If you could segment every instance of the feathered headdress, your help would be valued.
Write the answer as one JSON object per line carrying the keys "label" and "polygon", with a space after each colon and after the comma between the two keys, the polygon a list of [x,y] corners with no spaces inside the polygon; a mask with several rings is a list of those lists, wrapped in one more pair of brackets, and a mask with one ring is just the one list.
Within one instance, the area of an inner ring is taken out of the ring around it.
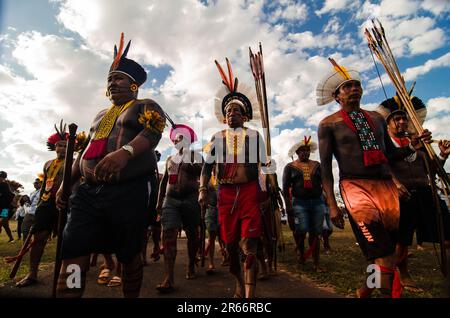
{"label": "feathered headdress", "polygon": [[182,124],[175,124],[174,122],[166,112],[164,112],[164,114],[166,118],[169,122],[171,126],[171,129],[169,134],[170,138],[170,139],[173,143],[175,139],[177,135],[177,134],[181,134],[184,136],[189,137],[190,141],[190,143],[196,142],[198,140],[195,131],[190,127],[186,125]]}
{"label": "feathered headdress", "polygon": [[[385,118],[386,122],[388,121],[390,116],[398,112],[403,112],[407,115],[407,112],[403,104],[397,95],[384,101],[377,107],[376,111],[380,114]],[[412,97],[411,101],[417,114],[418,119],[421,125],[424,123],[427,114],[427,110],[425,105],[422,100],[417,97]],[[408,131],[412,132],[416,131],[411,121],[410,120],[408,123]]]}
{"label": "feathered headdress", "polygon": [[112,63],[110,68],[109,73],[117,72],[122,73],[128,76],[135,82],[140,86],[145,82],[147,78],[147,74],[143,67],[139,64],[133,60],[126,58],[129,49],[131,44],[131,40],[130,40],[124,50],[124,33],[121,33],[120,44],[119,45],[119,50],[115,44],[114,49],[114,59]]}
{"label": "feathered headdress", "polygon": [[225,120],[225,108],[231,103],[235,103],[241,106],[244,115],[248,117],[249,120],[261,118],[260,117],[259,111],[254,111],[252,106],[257,104],[257,99],[253,89],[249,86],[238,82],[237,77],[234,77],[231,65],[227,57],[226,58],[228,77],[226,75],[223,69],[216,59],[215,63],[222,79],[223,87],[216,93],[215,100],[215,113],[218,120],[223,123]]}
{"label": "feathered headdress", "polygon": [[60,124],[60,128],[58,129],[55,123],[54,127],[56,131],[56,133],[50,136],[47,141],[47,146],[49,151],[54,151],[56,148],[56,143],[60,141],[64,141],[68,139],[69,135],[66,131],[66,125],[65,123],[63,127],[63,119],[61,119]]}
{"label": "feathered headdress", "polygon": [[353,80],[361,82],[359,72],[353,69],[347,69],[344,67],[337,64],[335,60],[331,58],[329,58],[330,63],[333,65],[333,69],[325,76],[322,79],[318,84],[316,88],[316,97],[317,105],[320,106],[330,103],[334,100],[334,94],[339,87],[345,83]]}
{"label": "feathered headdress", "polygon": [[298,142],[292,146],[289,150],[288,155],[289,157],[293,157],[298,149],[301,147],[309,146],[310,148],[310,152],[312,153],[316,151],[317,149],[317,145],[313,140],[312,142],[311,136],[307,137],[308,136],[304,136],[304,139]]}

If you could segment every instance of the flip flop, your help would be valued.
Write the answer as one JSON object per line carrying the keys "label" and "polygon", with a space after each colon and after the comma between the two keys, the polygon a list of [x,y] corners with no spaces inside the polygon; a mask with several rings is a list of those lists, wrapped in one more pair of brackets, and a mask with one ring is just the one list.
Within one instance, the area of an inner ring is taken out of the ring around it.
{"label": "flip flop", "polygon": [[97,283],[100,285],[104,285],[108,284],[109,279],[110,275],[110,270],[106,268],[105,268],[103,269],[102,269],[97,279]]}
{"label": "flip flop", "polygon": [[17,282],[15,286],[20,288],[25,287],[27,287],[33,285],[37,283],[37,279],[29,278],[31,277],[27,277],[21,280],[22,281]]}
{"label": "flip flop", "polygon": [[122,281],[120,277],[118,276],[113,276],[112,278],[107,285],[107,287],[115,287],[120,286],[122,285]]}

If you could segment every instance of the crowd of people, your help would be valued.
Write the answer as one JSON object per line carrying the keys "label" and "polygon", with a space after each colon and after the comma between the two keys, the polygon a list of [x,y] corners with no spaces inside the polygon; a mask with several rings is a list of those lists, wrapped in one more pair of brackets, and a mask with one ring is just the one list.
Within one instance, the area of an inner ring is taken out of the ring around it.
{"label": "crowd of people", "polygon": [[[138,89],[146,80],[147,74],[143,67],[127,57],[130,41],[124,49],[123,34],[119,48],[115,47],[114,58],[107,76],[107,95],[112,105],[95,116],[87,137],[79,133],[74,147],[78,154],[72,166],[70,200],[62,188],[68,134],[63,123],[47,141],[48,150],[55,152],[55,158],[44,164],[42,177],[35,180],[33,193],[21,196],[15,209],[10,206],[15,196],[6,182],[7,174],[0,171],[0,224],[14,241],[6,222],[14,209],[18,239],[31,237],[29,271],[15,286],[26,287],[37,283],[39,264],[47,242],[55,233],[59,210],[69,209],[68,219],[60,236],[62,265],[57,286],[57,297],[81,297],[85,287],[87,269],[96,264],[98,253],[105,257],[97,281],[98,285],[122,286],[124,297],[139,297],[144,267],[147,263],[147,243],[151,237],[154,246],[150,259],[156,261],[163,255],[164,274],[156,289],[163,294],[176,291],[174,268],[176,264],[178,234],[181,228],[186,232],[188,257],[185,279],[195,279],[197,262],[208,259],[207,274],[215,274],[214,256],[217,237],[223,262],[235,279],[234,298],[255,298],[258,277],[265,278],[276,270],[275,243],[280,237],[280,219],[285,210],[295,243],[298,263],[303,265],[311,255],[315,272],[328,270],[319,265],[321,240],[326,252],[331,249],[329,239],[334,227],[344,228],[344,207],[337,204],[332,169],[332,157],[337,160],[339,171],[339,187],[355,237],[366,259],[379,266],[381,273],[381,294],[393,298],[399,287],[393,282],[399,268],[402,286],[416,286],[407,269],[407,253],[415,231],[420,242],[438,242],[437,217],[431,186],[436,172],[428,166],[423,144],[431,142],[431,133],[426,129],[419,135],[408,125],[409,117],[398,97],[384,101],[376,111],[361,110],[360,103],[363,92],[359,72],[334,63],[317,87],[317,103],[322,106],[335,100],[341,109],[321,120],[318,129],[318,144],[309,136],[300,136],[287,155],[292,159],[283,169],[282,188],[278,187],[275,163],[267,154],[264,139],[258,130],[247,127],[246,123],[259,118],[258,100],[251,88],[235,78],[227,59],[228,77],[217,62],[223,85],[215,99],[215,113],[219,122],[228,126],[216,132],[201,152],[190,147],[197,139],[196,132],[188,125],[174,123],[161,106],[151,99],[138,99]],[[157,163],[161,156],[156,150],[165,127],[170,124],[170,138],[176,151],[166,159],[164,171],[159,173]],[[74,263],[81,269],[81,287],[67,286],[68,267]],[[450,221],[447,206],[440,199],[447,247],[450,256]],[[443,165],[450,152],[450,141],[441,140],[439,158]],[[423,122],[426,112],[425,105],[415,96],[412,101]],[[358,289],[358,297],[369,297],[374,288],[365,285]],[[320,161],[310,160],[310,155],[319,149]]]}

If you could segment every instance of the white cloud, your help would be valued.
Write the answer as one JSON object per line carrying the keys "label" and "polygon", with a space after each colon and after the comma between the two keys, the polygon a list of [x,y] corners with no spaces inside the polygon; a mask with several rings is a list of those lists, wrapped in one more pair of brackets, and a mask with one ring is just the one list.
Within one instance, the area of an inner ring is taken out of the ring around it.
{"label": "white cloud", "polygon": [[[402,74],[406,82],[411,82],[426,74],[436,68],[449,67],[450,65],[450,52],[436,59],[430,59],[426,61],[423,65],[407,68]],[[381,76],[384,86],[392,85],[390,80],[388,76],[385,72],[382,65],[378,63],[378,67],[382,75]],[[369,80],[367,86],[368,91],[381,87],[380,81],[378,77]]]}
{"label": "white cloud", "polygon": [[345,37],[342,37],[337,34],[332,34],[322,33],[315,35],[310,31],[307,31],[299,33],[290,33],[287,37],[288,40],[292,41],[296,48],[301,49],[309,49],[330,47],[334,48],[338,46],[341,48],[348,48],[352,43],[352,39],[350,34],[345,35]]}
{"label": "white cloud", "polygon": [[416,37],[409,42],[409,46],[411,54],[414,55],[424,53],[432,52],[432,51],[445,45],[446,37],[444,32],[441,28],[436,28],[422,35]]}
{"label": "white cloud", "polygon": [[417,0],[394,0],[396,1],[388,0],[383,0],[380,4],[380,10],[384,15],[389,16],[403,16],[410,15],[416,13],[420,6],[420,2]]}
{"label": "white cloud", "polygon": [[445,0],[424,0],[420,3],[422,8],[431,12],[435,15],[439,15],[441,14],[450,12],[450,2]]}
{"label": "white cloud", "polygon": [[[385,17],[380,17],[380,20],[386,32],[386,37],[395,57],[398,58],[404,56],[414,56],[420,54],[433,52],[433,51],[446,45],[446,37],[444,31],[440,28],[436,26],[436,20],[429,17],[421,17],[407,18],[403,17],[399,18]],[[371,29],[372,23],[368,20],[361,26],[361,37],[365,28]]]}
{"label": "white cloud", "polygon": [[[320,10],[315,11],[315,13],[319,16],[329,13],[334,13],[348,8],[353,1],[354,0],[326,0],[323,6]],[[355,3],[356,5],[356,0]]]}
{"label": "white cloud", "polygon": [[324,25],[323,32],[328,33],[337,33],[341,28],[340,19],[336,16],[334,16],[330,18],[325,26]]}
{"label": "white cloud", "polygon": [[[450,115],[450,97],[434,97],[436,98],[429,99],[426,106],[427,106],[427,118],[430,119],[436,117],[443,117],[449,115]],[[442,127],[444,130],[445,134],[442,135],[444,135],[448,134],[448,123]],[[443,136],[448,138],[450,137],[448,136]]]}
{"label": "white cloud", "polygon": [[[307,18],[308,14],[308,8],[306,4],[297,3],[294,1],[281,1],[278,3],[274,3],[270,5],[276,8],[268,16],[270,22],[274,23],[282,19],[284,23],[300,23],[304,22]],[[277,7],[274,6],[277,5]]]}
{"label": "white cloud", "polygon": [[426,61],[423,65],[410,68],[409,68],[405,71],[404,76],[406,81],[412,81],[418,78],[418,77],[427,73],[434,69],[444,67],[449,67],[450,65],[450,52],[436,59],[431,59]]}

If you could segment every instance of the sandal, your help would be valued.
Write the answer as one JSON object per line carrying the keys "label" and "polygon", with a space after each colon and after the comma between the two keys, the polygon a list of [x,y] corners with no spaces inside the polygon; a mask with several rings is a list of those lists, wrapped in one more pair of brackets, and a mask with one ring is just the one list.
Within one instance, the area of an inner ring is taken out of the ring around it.
{"label": "sandal", "polygon": [[97,283],[100,285],[104,285],[108,284],[109,279],[110,275],[110,270],[106,268],[105,268],[103,269],[102,269],[97,279]]}
{"label": "sandal", "polygon": [[120,286],[122,285],[122,281],[120,277],[118,276],[113,276],[112,278],[107,285],[107,287],[115,287]]}
{"label": "sandal", "polygon": [[33,285],[37,283],[37,279],[32,278],[28,277],[25,277],[25,278],[18,282],[17,282],[15,286],[20,288],[23,287],[27,287]]}
{"label": "sandal", "polygon": [[175,288],[171,285],[170,284],[168,285],[158,284],[160,285],[157,285],[156,289],[160,292],[164,294],[170,293],[175,291]]}

